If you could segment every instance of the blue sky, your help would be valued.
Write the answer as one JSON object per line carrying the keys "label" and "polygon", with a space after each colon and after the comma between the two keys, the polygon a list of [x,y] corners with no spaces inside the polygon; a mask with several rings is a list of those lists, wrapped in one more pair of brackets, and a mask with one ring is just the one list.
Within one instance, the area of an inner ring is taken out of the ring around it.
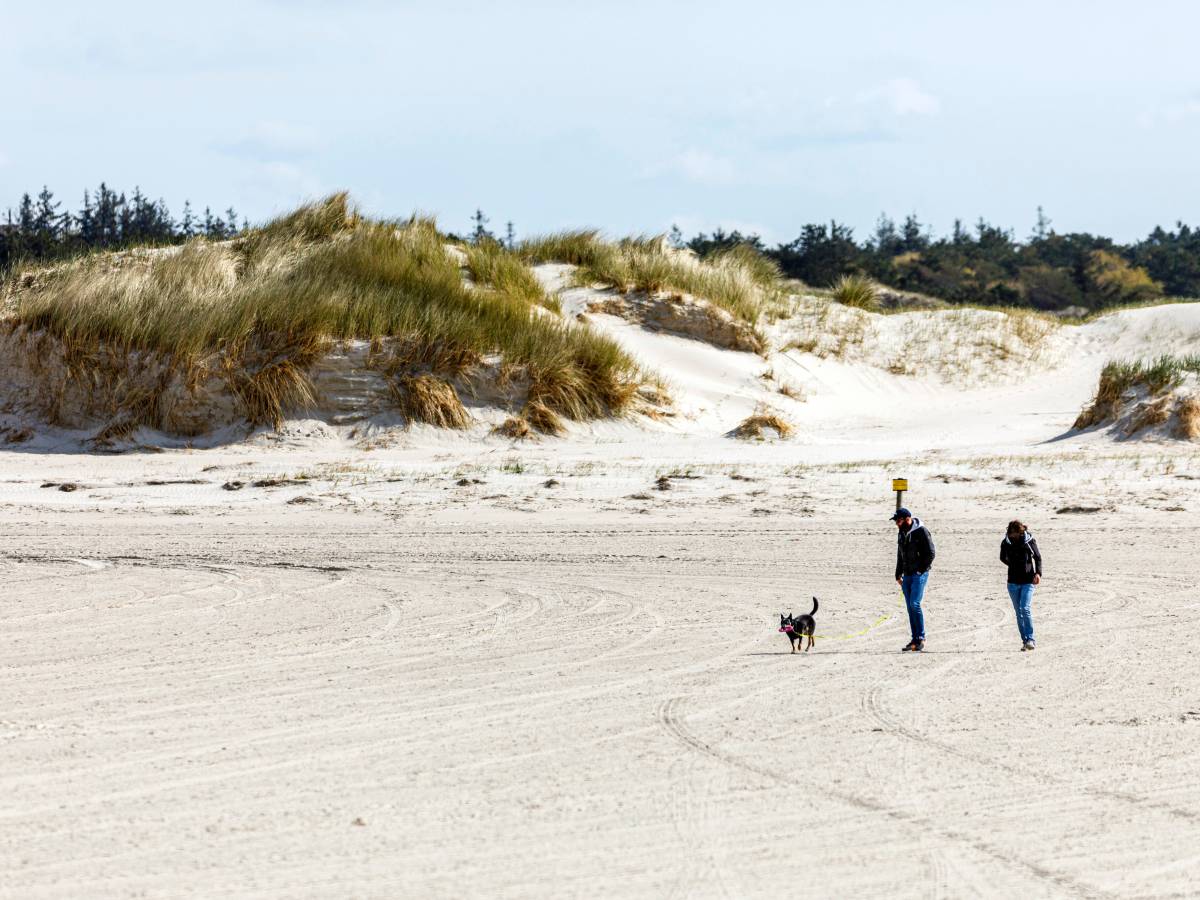
{"label": "blue sky", "polygon": [[75,208],[85,188],[104,180],[123,189],[137,184],[178,211],[185,197],[222,209],[231,204],[255,221],[332,190],[346,187],[369,213],[434,212],[445,229],[464,230],[477,205],[500,227],[511,218],[520,234],[591,224],[615,233],[736,227],[790,240],[804,223],[837,217],[865,236],[882,210],[898,218],[913,211],[940,231],[981,216],[1026,235],[1041,203],[1058,231],[1087,230],[1130,240],[1178,219],[1200,224],[1200,65],[1194,55],[1200,5],[1186,2],[895,2],[475,2],[219,0],[190,5],[139,2],[29,4],[0,0],[3,46],[0,56],[0,208],[16,204],[21,192],[48,184]]}

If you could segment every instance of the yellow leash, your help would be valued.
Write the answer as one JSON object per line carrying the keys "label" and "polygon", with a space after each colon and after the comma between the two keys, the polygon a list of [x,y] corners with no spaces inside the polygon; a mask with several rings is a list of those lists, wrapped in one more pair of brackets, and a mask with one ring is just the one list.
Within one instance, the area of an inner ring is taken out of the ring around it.
{"label": "yellow leash", "polygon": [[868,633],[891,619],[894,615],[890,613],[884,613],[875,621],[861,630],[856,632],[833,636],[820,634],[816,634],[812,635],[813,639],[828,640],[836,641],[852,639],[860,637]]}

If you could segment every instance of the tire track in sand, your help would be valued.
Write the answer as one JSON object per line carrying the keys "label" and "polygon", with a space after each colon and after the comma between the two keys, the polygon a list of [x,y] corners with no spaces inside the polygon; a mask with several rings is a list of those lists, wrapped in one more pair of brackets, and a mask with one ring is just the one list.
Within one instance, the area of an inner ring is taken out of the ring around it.
{"label": "tire track in sand", "polygon": [[[1011,853],[983,838],[956,828],[948,827],[926,816],[887,805],[880,800],[827,785],[822,792],[863,813],[883,817],[917,832],[933,833],[948,841],[965,846],[1002,864],[1009,869],[1053,886],[1060,892],[1074,897],[1118,900],[1118,896],[1080,882],[1066,874],[1052,870],[1038,863]],[[689,729],[679,711],[681,698],[673,697],[661,703],[656,712],[657,721],[665,732],[689,750],[708,757],[722,764],[780,785],[792,786],[787,777],[758,764],[726,752],[704,741]]]}

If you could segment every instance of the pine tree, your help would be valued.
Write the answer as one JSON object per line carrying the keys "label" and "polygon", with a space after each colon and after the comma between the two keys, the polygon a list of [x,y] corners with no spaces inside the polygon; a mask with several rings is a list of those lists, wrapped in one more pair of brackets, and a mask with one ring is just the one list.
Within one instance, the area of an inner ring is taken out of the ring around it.
{"label": "pine tree", "polygon": [[1051,227],[1051,221],[1045,214],[1042,206],[1038,204],[1037,211],[1037,217],[1031,239],[1035,241],[1043,241],[1052,234]]}
{"label": "pine tree", "polygon": [[31,254],[41,258],[48,258],[59,253],[63,230],[63,216],[58,211],[60,203],[54,201],[52,192],[44,185],[38,196],[38,201],[34,213],[34,234],[30,246]]}
{"label": "pine tree", "polygon": [[124,193],[122,191],[117,202],[118,214],[118,244],[127,245],[133,242],[136,238],[133,215]]}
{"label": "pine tree", "polygon": [[482,212],[482,210],[477,208],[476,212],[472,219],[475,224],[471,237],[471,241],[477,245],[489,239],[494,240],[494,235],[485,227],[490,220]]}
{"label": "pine tree", "polygon": [[78,217],[79,237],[84,248],[91,248],[95,242],[95,217],[88,190],[84,189],[83,206]]}
{"label": "pine tree", "polygon": [[36,217],[32,197],[26,192],[22,197],[18,210],[17,226],[19,230],[23,235],[28,237],[34,232]]}
{"label": "pine tree", "polygon": [[515,231],[513,222],[511,220],[506,223],[506,230],[505,245],[510,252],[515,249],[516,240],[515,239]]}
{"label": "pine tree", "polygon": [[172,242],[176,236],[174,223],[164,199],[160,198],[155,206],[154,231],[155,238],[162,243]]}
{"label": "pine tree", "polygon": [[195,236],[196,232],[196,221],[191,208],[190,201],[186,200],[185,201],[179,226],[179,235],[186,240]]}

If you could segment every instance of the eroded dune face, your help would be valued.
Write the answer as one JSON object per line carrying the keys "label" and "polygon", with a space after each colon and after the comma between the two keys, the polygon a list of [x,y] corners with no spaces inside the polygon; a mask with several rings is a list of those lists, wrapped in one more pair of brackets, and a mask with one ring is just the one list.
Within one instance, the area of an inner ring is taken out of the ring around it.
{"label": "eroded dune face", "polygon": [[[760,333],[771,350],[729,349],[727,340],[667,327],[610,292],[576,288],[564,292],[563,318],[583,316],[590,327],[613,338],[664,386],[643,393],[636,412],[623,420],[630,429],[701,435],[728,434],[754,415],[774,415],[809,437],[904,416],[906,409],[940,428],[971,429],[982,415],[998,420],[1057,413],[1063,421],[1053,436],[1069,430],[1076,413],[1093,399],[1101,369],[1112,358],[1141,358],[1200,345],[1200,309],[1181,305],[1122,312],[1082,325],[1061,325],[982,310],[921,311],[882,316],[805,298]],[[257,422],[249,378],[257,373],[271,375],[280,358],[276,352],[244,347],[237,361],[217,353],[193,360],[185,367],[153,353],[74,348],[51,335],[21,326],[0,329],[0,408],[12,429],[53,427],[83,432],[102,442],[118,442],[139,426],[182,438],[243,434]],[[323,341],[278,389],[294,391],[283,418],[316,419],[336,429],[403,426],[410,420],[401,377],[392,362],[404,341]],[[472,433],[494,430],[528,399],[528,377],[492,358],[448,379],[462,412],[416,420],[454,423]],[[1164,394],[1129,388],[1116,406],[1077,424],[1126,439],[1132,436],[1195,439],[1191,381]],[[676,309],[679,303],[664,297],[659,305]]]}

